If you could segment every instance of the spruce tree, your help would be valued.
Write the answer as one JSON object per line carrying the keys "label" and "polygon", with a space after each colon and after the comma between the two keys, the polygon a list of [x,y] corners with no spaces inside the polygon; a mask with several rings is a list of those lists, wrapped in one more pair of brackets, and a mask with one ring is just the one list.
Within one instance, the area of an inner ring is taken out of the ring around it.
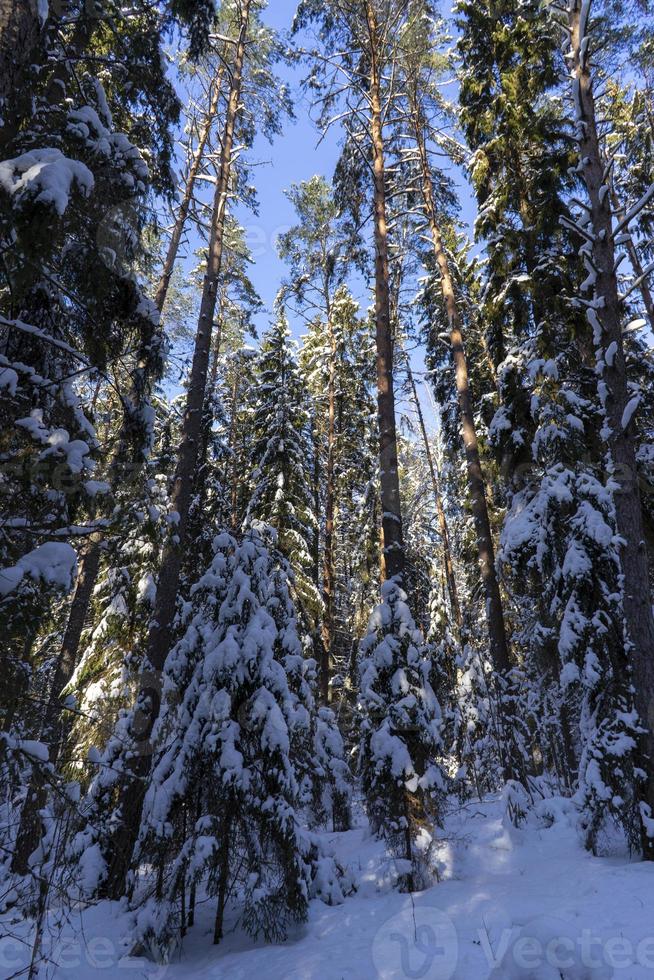
{"label": "spruce tree", "polygon": [[135,859],[160,867],[156,894],[137,909],[137,933],[145,947],[162,954],[187,927],[180,917],[179,893],[189,886],[193,893],[201,879],[217,905],[213,941],[222,939],[227,896],[238,891],[243,925],[253,936],[262,933],[268,941],[284,939],[290,921],[306,919],[308,899],[312,893],[312,840],[300,829],[301,773],[313,756],[311,737],[313,707],[310,692],[296,693],[297,675],[303,660],[297,620],[289,593],[287,565],[270,546],[271,534],[258,524],[246,533],[241,543],[226,533],[216,536],[214,560],[195,586],[183,636],[170,653],[165,672],[162,707],[155,730],[155,759]]}
{"label": "spruce tree", "polygon": [[[296,210],[299,222],[280,238],[279,253],[289,263],[292,277],[289,286],[296,298],[300,311],[310,322],[314,338],[325,335],[321,350],[314,348],[309,372],[320,371],[325,389],[326,431],[322,440],[324,447],[316,445],[319,468],[324,465],[324,500],[325,516],[321,565],[323,613],[322,630],[321,696],[325,704],[329,699],[330,667],[334,637],[334,534],[337,452],[337,410],[339,343],[334,311],[338,295],[352,261],[353,229],[339,214],[332,192],[324,179],[316,176],[300,185],[292,187],[288,195]],[[323,428],[318,418],[322,411],[317,413],[317,427]]]}
{"label": "spruce tree", "polygon": [[[624,298],[620,293],[617,276],[617,254],[620,233],[626,232],[651,195],[651,187],[620,221],[615,222],[606,176],[606,157],[598,121],[592,62],[597,26],[592,17],[592,4],[573,2],[568,7],[566,25],[570,40],[568,57],[574,106],[575,135],[580,157],[579,173],[586,195],[582,216],[577,216],[575,227],[584,240],[579,250],[588,274],[580,287],[578,298],[593,332],[599,399],[603,415],[601,436],[606,446],[605,467],[610,480],[616,530],[620,538],[621,599],[624,613],[624,640],[634,675],[634,704],[647,731],[640,741],[641,769],[645,774],[640,804],[642,849],[646,859],[654,859],[654,771],[651,760],[654,749],[654,665],[651,655],[654,644],[654,624],[649,589],[642,586],[649,581],[644,540],[642,506],[637,477],[633,420],[640,398],[629,386],[622,335]],[[631,746],[623,741],[621,756],[625,765],[629,764]]]}
{"label": "spruce tree", "polygon": [[433,829],[442,821],[442,802],[448,786],[437,757],[442,753],[442,716],[440,707],[430,683],[430,662],[422,635],[416,627],[406,602],[406,596],[395,582],[389,581],[382,586],[382,601],[371,614],[368,632],[361,644],[359,653],[361,729],[360,756],[361,777],[371,829],[386,841],[391,856],[396,859],[400,889],[408,891],[420,890],[428,884],[433,869]]}
{"label": "spruce tree", "polygon": [[[124,60],[113,58],[105,21],[82,5],[72,3],[46,9],[29,63],[29,101],[20,89],[7,95],[2,112],[8,123],[3,131],[2,236],[7,245],[2,276],[1,370],[10,390],[1,411],[6,436],[3,487],[14,534],[3,537],[1,560],[5,581],[2,615],[9,629],[8,664],[18,686],[14,696],[43,698],[43,710],[30,721],[30,734],[49,744],[52,761],[60,750],[64,729],[62,692],[76,665],[80,635],[99,557],[99,540],[121,506],[120,493],[112,494],[143,462],[151,430],[150,388],[162,368],[162,339],[156,315],[132,269],[143,253],[140,235],[148,218],[148,190],[170,192],[170,126],[176,121],[179,104],[163,72],[161,23],[141,5],[117,13],[113,29],[127,55]],[[38,813],[44,790],[28,792],[32,815],[23,807],[14,868],[23,872],[40,833]],[[74,542],[80,551],[79,574],[69,609],[60,605],[51,587],[74,585]],[[48,636],[56,626],[57,656],[42,664],[39,636]],[[154,126],[142,126],[141,109],[157,92],[159,108]],[[113,389],[112,422],[95,410]],[[46,682],[38,691],[22,684],[27,670]],[[41,578],[49,588],[38,592],[28,586]],[[99,58],[105,65],[99,78],[93,69]],[[140,56],[145,47],[151,53],[146,65]],[[12,623],[22,635],[15,646]]]}
{"label": "spruce tree", "polygon": [[307,400],[298,370],[296,355],[284,312],[280,307],[275,322],[262,338],[256,366],[257,384],[253,412],[249,466],[251,492],[245,521],[259,520],[276,528],[279,548],[289,561],[295,573],[298,591],[304,609],[314,618],[318,616],[321,602],[315,579],[311,551],[311,542],[316,519],[310,490],[312,453]]}

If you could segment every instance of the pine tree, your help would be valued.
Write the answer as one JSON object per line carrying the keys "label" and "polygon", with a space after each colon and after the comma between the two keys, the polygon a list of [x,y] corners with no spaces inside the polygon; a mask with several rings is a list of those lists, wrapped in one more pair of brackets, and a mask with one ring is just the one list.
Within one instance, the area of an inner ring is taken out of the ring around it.
{"label": "pine tree", "polygon": [[[331,547],[331,635],[329,672],[332,699],[339,697],[339,713],[343,705],[343,686],[352,684],[353,648],[365,625],[368,610],[379,587],[379,510],[376,491],[377,461],[375,410],[370,382],[374,360],[370,324],[359,317],[357,304],[343,284],[335,291],[330,310],[331,336],[325,333],[323,321],[319,318],[312,320],[302,341],[299,360],[300,371],[313,401],[316,405],[316,440],[320,461],[319,473],[321,506],[326,518],[330,482],[333,501],[333,525]],[[328,407],[333,396],[332,473],[330,478],[328,463],[330,444],[331,414]],[[325,520],[325,534],[322,542],[324,564],[329,561]],[[348,694],[348,709],[354,705]]]}
{"label": "pine tree", "polygon": [[[441,303],[445,310],[453,364],[462,439],[466,462],[468,488],[476,533],[478,559],[485,599],[490,654],[497,677],[500,695],[498,705],[502,714],[502,691],[507,683],[511,666],[502,598],[495,568],[493,537],[486,494],[486,475],[482,466],[476,413],[481,402],[480,393],[471,390],[468,341],[464,342],[463,300],[457,293],[456,278],[447,246],[448,230],[451,220],[443,193],[446,182],[442,174],[432,169],[433,151],[442,145],[437,127],[448,121],[448,113],[438,89],[438,81],[448,64],[434,49],[439,44],[438,25],[429,3],[415,3],[414,18],[402,37],[401,58],[406,104],[405,112],[414,143],[413,152],[404,158],[415,173],[414,181],[431,239],[434,261],[440,281]],[[509,751],[505,756],[507,778],[518,776],[519,762]]]}
{"label": "pine tree", "polygon": [[304,0],[297,9],[296,28],[314,21],[318,24],[322,50],[315,59],[311,83],[322,88],[323,126],[330,126],[330,112],[343,94],[343,76],[350,101],[338,116],[348,137],[336,173],[340,197],[353,207],[353,216],[358,222],[363,198],[372,197],[374,246],[375,324],[379,452],[379,471],[385,576],[402,578],[404,559],[397,454],[396,420],[393,369],[393,331],[391,319],[387,200],[388,190],[385,157],[387,150],[385,125],[395,93],[391,68],[397,56],[398,29],[406,12],[404,3],[367,0],[358,7],[336,0],[326,3]]}

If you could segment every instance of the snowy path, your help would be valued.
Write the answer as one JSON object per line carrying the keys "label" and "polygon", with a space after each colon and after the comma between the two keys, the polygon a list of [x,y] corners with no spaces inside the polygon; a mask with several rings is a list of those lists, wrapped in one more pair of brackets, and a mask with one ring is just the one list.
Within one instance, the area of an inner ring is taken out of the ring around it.
{"label": "snowy path", "polygon": [[[83,913],[85,947],[62,948],[55,980],[107,975],[112,967],[120,977],[210,980],[368,980],[376,977],[474,980],[522,978],[536,980],[596,980],[612,976],[624,980],[654,980],[654,867],[620,858],[594,858],[581,850],[574,830],[564,818],[548,828],[532,826],[520,831],[504,828],[499,803],[471,804],[449,820],[442,852],[443,881],[412,899],[390,888],[390,870],[380,844],[369,839],[362,828],[329,837],[341,858],[352,866],[359,881],[359,892],[334,909],[312,902],[310,920],[283,945],[253,944],[247,937],[232,931],[218,948],[210,946],[212,905],[202,906],[195,927],[185,940],[181,959],[164,968],[120,957],[121,921],[106,903]],[[493,973],[494,960],[505,953],[504,963]],[[522,939],[515,948],[510,945],[522,926]],[[7,968],[7,956],[0,977],[11,976]]]}

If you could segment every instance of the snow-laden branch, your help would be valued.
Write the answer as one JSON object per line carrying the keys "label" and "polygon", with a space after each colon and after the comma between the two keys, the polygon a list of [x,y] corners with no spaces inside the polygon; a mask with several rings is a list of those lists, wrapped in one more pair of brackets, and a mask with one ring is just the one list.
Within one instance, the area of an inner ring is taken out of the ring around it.
{"label": "snow-laden branch", "polygon": [[86,366],[90,367],[89,361],[82,355],[67,343],[58,339],[47,333],[40,328],[17,319],[11,321],[0,314],[0,326],[16,329],[20,331],[37,337],[47,343],[74,357]]}

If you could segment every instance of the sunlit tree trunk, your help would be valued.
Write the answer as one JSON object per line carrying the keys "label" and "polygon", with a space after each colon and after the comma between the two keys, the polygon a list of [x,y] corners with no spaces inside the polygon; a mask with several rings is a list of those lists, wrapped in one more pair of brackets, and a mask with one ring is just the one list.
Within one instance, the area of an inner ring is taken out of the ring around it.
{"label": "sunlit tree trunk", "polygon": [[[207,261],[176,471],[171,498],[172,510],[176,517],[173,531],[164,548],[158,580],[155,604],[148,639],[143,674],[144,681],[137,700],[139,727],[138,740],[145,745],[149,739],[159,710],[158,696],[152,691],[152,675],[162,672],[172,638],[172,625],[175,612],[193,480],[201,438],[202,418],[222,257],[227,203],[231,181],[234,134],[239,108],[251,0],[244,0],[241,9],[240,29],[231,74],[218,177],[214,198]],[[112,839],[109,870],[106,887],[107,894],[116,898],[123,893],[139,826],[148,774],[151,766],[151,753],[142,750],[130,763],[130,771],[121,785],[121,825]]]}
{"label": "sunlit tree trunk", "polygon": [[505,675],[511,669],[500,588],[496,572],[494,550],[486,494],[485,480],[480,458],[479,446],[469,385],[468,365],[464,347],[463,330],[447,254],[438,222],[425,140],[425,129],[418,106],[414,104],[412,110],[414,133],[420,161],[421,192],[431,235],[433,249],[441,279],[441,288],[448,319],[457,393],[466,463],[468,484],[476,533],[478,558],[485,598],[491,658],[495,669]]}
{"label": "sunlit tree trunk", "polygon": [[224,68],[222,62],[217,71],[212,87],[210,101],[200,133],[196,149],[192,157],[184,186],[184,190],[172,231],[160,278],[155,293],[154,302],[160,313],[164,306],[170,281],[177,258],[179,247],[186,224],[198,177],[204,161],[207,142],[218,111]]}
{"label": "sunlit tree trunk", "polygon": [[374,186],[375,294],[376,356],[381,498],[383,546],[383,571],[386,578],[401,578],[404,570],[404,551],[399,482],[393,368],[393,336],[391,319],[387,221],[386,214],[386,175],[385,171],[380,68],[378,64],[378,30],[373,2],[366,1],[366,14],[369,36],[370,71],[369,80],[369,95],[371,114],[371,133]]}
{"label": "sunlit tree trunk", "polygon": [[327,451],[325,483],[325,534],[323,560],[323,608],[322,637],[323,645],[320,678],[320,687],[323,703],[327,704],[329,697],[329,688],[333,639],[334,595],[334,524],[336,429],[335,425],[336,415],[335,392],[336,370],[336,346],[333,325],[328,307],[327,327],[330,349],[327,398],[328,402]]}

